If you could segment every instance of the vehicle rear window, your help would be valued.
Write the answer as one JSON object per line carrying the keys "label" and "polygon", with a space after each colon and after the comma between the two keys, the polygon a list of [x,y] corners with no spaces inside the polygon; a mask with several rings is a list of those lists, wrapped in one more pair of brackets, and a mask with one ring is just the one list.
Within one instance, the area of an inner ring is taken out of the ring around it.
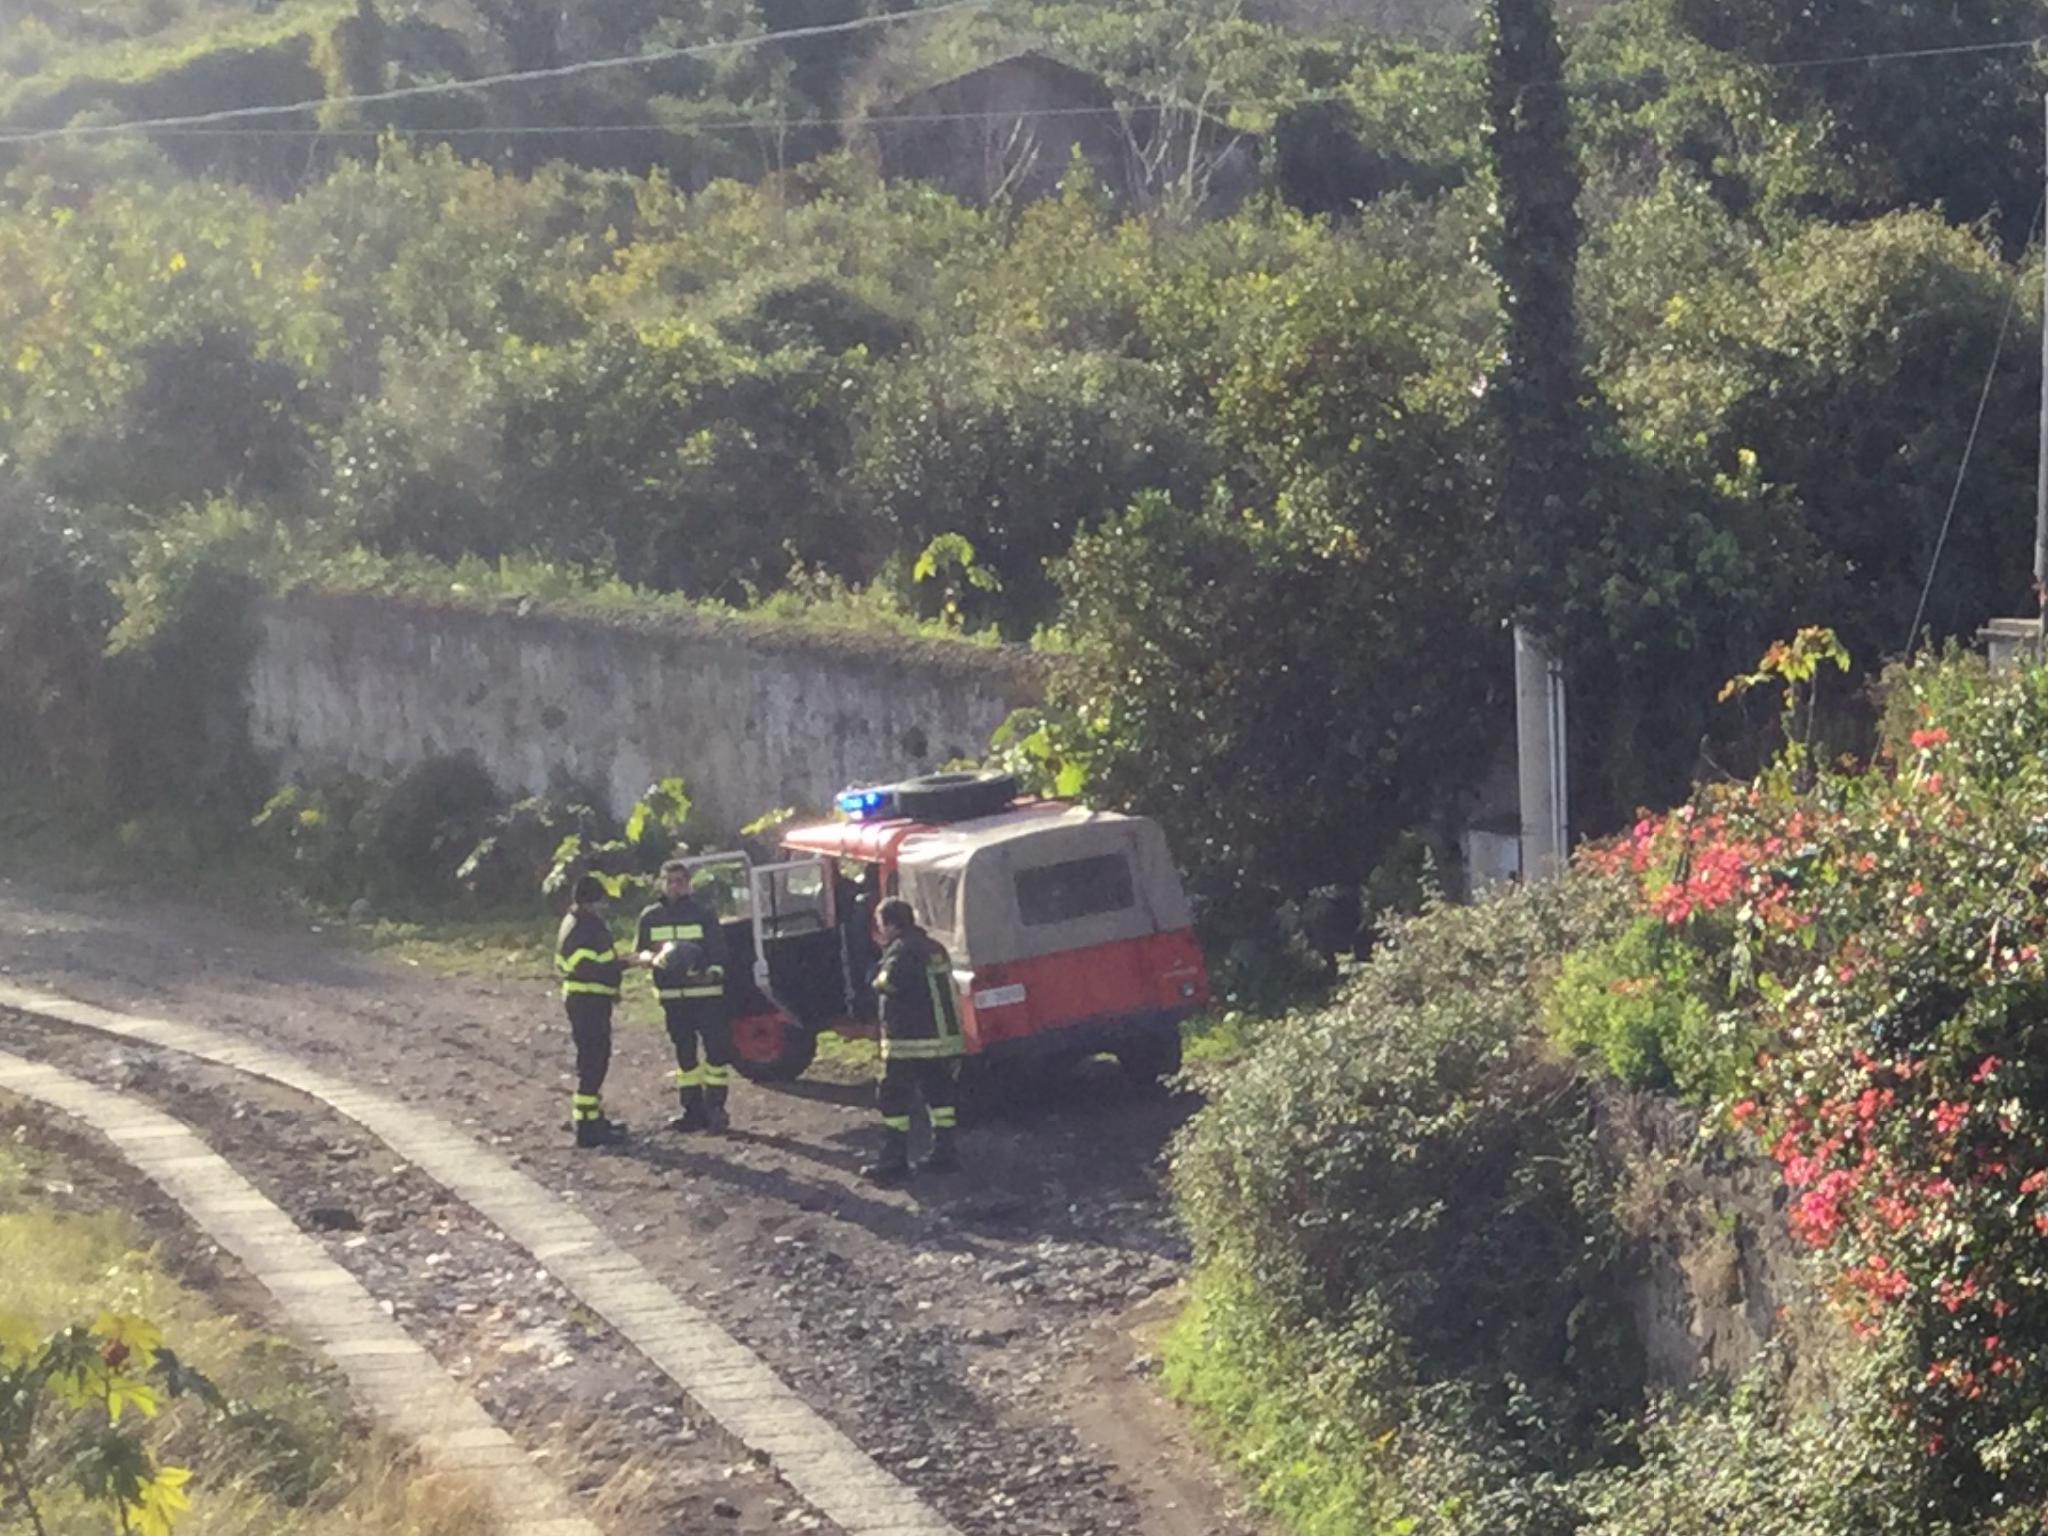
{"label": "vehicle rear window", "polygon": [[1127,858],[1119,852],[1018,871],[1014,880],[1021,922],[1031,928],[1129,909],[1135,902],[1132,874]]}

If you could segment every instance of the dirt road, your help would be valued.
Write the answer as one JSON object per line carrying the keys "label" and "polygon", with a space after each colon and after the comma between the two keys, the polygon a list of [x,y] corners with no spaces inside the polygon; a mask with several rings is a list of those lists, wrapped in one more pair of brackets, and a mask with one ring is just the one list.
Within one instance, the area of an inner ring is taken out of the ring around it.
{"label": "dirt road", "polygon": [[[1151,1380],[1148,1338],[1166,1317],[1187,1256],[1160,1189],[1162,1149],[1192,1104],[1104,1073],[962,1135],[968,1172],[883,1192],[854,1175],[876,1132],[869,1091],[854,1083],[735,1088],[732,1135],[707,1139],[668,1132],[667,1041],[655,1027],[622,1027],[606,1105],[639,1131],[622,1151],[576,1152],[566,1131],[569,1047],[548,976],[531,961],[509,958],[502,972],[452,977],[366,953],[282,915],[258,926],[168,904],[59,897],[0,880],[0,975],[91,1002],[243,1034],[464,1127],[601,1225],[668,1285],[757,1352],[814,1407],[965,1532],[1022,1536],[1253,1536],[1257,1528],[1196,1449]],[[603,1487],[615,1530],[669,1531],[702,1504],[734,1528],[818,1528],[731,1469],[731,1488],[707,1505],[702,1467],[663,1493],[662,1459],[689,1440],[685,1411],[503,1245],[340,1120],[278,1088],[0,1014],[6,1045],[163,1102],[333,1246],[445,1360],[462,1363],[492,1409],[610,1472],[568,1476],[571,1486]],[[617,1490],[621,1468],[645,1485],[635,1497]]]}

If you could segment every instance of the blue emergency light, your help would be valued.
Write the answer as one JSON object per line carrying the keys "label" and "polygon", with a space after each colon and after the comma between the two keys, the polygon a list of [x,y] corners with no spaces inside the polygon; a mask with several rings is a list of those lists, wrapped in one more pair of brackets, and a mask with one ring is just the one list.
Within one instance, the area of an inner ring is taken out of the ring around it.
{"label": "blue emergency light", "polygon": [[889,817],[895,814],[893,795],[888,787],[850,788],[839,793],[835,798],[835,809],[850,819],[855,821]]}

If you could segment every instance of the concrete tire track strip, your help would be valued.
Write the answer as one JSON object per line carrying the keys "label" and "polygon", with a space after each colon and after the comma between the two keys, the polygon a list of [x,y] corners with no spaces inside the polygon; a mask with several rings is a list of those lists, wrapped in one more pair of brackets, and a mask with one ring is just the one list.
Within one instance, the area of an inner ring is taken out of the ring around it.
{"label": "concrete tire track strip", "polygon": [[[851,1536],[961,1536],[955,1529],[799,1398],[767,1365],[697,1308],[670,1291],[590,1220],[481,1145],[414,1107],[326,1076],[286,1055],[201,1027],[114,1012],[52,994],[0,984],[0,1009],[165,1049],[270,1080],[318,1099],[358,1124],[498,1227],[665,1374],[741,1450],[764,1458],[800,1498]],[[180,1122],[10,1053],[0,1052],[0,1087],[49,1103],[101,1130],[248,1267],[315,1336],[376,1409],[443,1462],[484,1469],[486,1487],[503,1479],[503,1506],[517,1513],[518,1536],[597,1536],[581,1516],[561,1515],[562,1497],[469,1396],[371,1302],[366,1291]],[[435,1381],[462,1398],[468,1413],[433,1388]]]}

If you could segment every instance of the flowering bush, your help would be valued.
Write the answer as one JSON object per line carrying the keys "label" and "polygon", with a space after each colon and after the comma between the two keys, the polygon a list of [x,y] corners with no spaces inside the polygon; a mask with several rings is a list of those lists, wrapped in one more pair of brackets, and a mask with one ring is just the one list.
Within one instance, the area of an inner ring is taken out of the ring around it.
{"label": "flowering bush", "polygon": [[[1980,664],[1923,662],[1888,675],[1883,748],[1867,767],[1824,762],[1809,697],[1820,668],[1846,662],[1830,635],[1811,631],[1776,649],[1743,685],[1787,684],[1786,750],[1752,782],[1715,786],[1582,856],[1568,879],[1399,923],[1330,1007],[1265,1033],[1177,1144],[1174,1185],[1200,1267],[1196,1302],[1168,1351],[1170,1383],[1210,1415],[1294,1529],[1641,1536],[2042,1536],[2048,1489],[2048,920],[2048,674],[1993,679]],[[1790,1239],[1808,1252],[1831,1320],[1791,1287],[1773,1344],[1740,1374],[1661,1401],[1637,1325],[1655,1295],[1642,1242],[1682,1242],[1669,1173],[1600,1136],[1604,1073],[1676,1094],[1780,1171]]]}
{"label": "flowering bush", "polygon": [[1885,1392],[1924,1460],[1921,1515],[1929,1522],[1969,1521],[2048,1503],[2048,1006],[2044,896],[2048,877],[2048,674],[1996,678],[1960,663],[1928,661],[1891,673],[1888,748],[1870,768],[1824,770],[1792,758],[1747,785],[1714,787],[1668,816],[1648,817],[1588,862],[1635,880],[1638,908],[1692,952],[1690,968],[1751,1067],[1724,1097],[1726,1113],[1781,1166],[1793,1232],[1825,1259],[1833,1297],[1857,1332],[1894,1362]]}

